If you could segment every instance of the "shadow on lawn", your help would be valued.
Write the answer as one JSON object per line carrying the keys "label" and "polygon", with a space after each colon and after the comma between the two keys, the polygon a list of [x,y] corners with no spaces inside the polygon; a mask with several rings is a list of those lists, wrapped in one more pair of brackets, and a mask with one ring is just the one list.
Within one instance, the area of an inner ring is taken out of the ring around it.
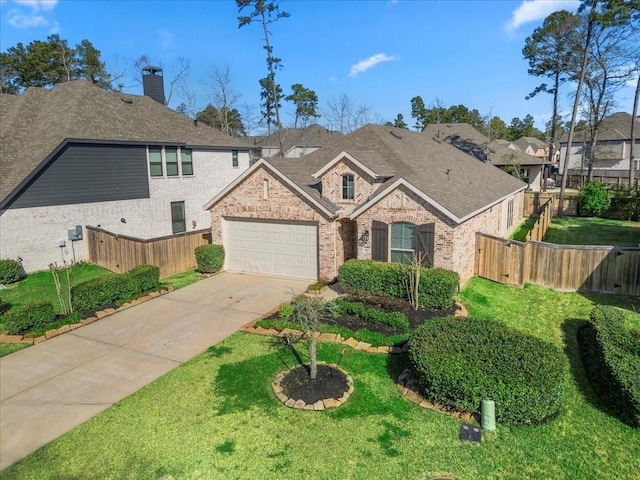
{"label": "shadow on lawn", "polygon": [[628,310],[640,314],[640,297],[632,296],[608,294],[577,292],[578,293],[590,301],[595,305],[604,305],[613,306]]}
{"label": "shadow on lawn", "polygon": [[590,405],[609,416],[614,418],[618,418],[613,410],[604,402],[599,397],[589,379],[583,363],[580,350],[581,334],[582,329],[589,326],[589,322],[583,319],[577,319],[571,318],[564,321],[561,327],[563,336],[563,341],[565,346],[564,350],[569,360],[571,374],[576,384],[581,395]]}

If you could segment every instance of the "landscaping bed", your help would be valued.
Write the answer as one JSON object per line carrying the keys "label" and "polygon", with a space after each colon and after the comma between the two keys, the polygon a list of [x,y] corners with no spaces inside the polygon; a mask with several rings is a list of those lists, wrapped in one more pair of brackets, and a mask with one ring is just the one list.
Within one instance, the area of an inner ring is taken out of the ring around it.
{"label": "landscaping bed", "polygon": [[[408,329],[383,323],[369,321],[356,314],[343,314],[325,320],[319,329],[320,332],[338,334],[345,338],[351,337],[357,340],[376,346],[388,345],[386,346],[401,345],[407,340],[410,333],[430,318],[451,316],[462,314],[462,305],[456,304],[446,310],[441,310],[424,308],[414,309],[409,302],[403,299],[391,298],[378,295],[347,295],[341,298],[348,303],[361,303],[365,310],[374,310],[387,314],[401,313],[406,316],[408,323]],[[300,325],[287,319],[282,313],[282,309],[257,322],[254,326],[266,329],[274,329],[280,331],[285,329],[294,330],[300,330]]]}

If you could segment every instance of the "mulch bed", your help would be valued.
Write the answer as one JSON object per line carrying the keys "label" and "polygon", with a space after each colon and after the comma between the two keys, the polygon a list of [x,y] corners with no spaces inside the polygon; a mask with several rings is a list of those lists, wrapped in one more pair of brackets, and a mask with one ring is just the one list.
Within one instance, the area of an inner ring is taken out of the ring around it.
{"label": "mulch bed", "polygon": [[340,399],[349,388],[346,375],[340,370],[325,364],[317,364],[317,375],[315,380],[310,380],[309,365],[302,365],[293,369],[285,375],[281,383],[284,394],[291,398],[302,400],[307,404],[314,404],[319,401],[330,398]]}
{"label": "mulch bed", "polygon": [[[437,317],[444,317],[452,315],[459,309],[455,304],[449,310],[440,310],[420,308],[421,309],[414,309],[409,302],[403,299],[397,299],[373,295],[367,296],[344,296],[344,300],[351,302],[362,302],[367,309],[375,308],[387,313],[394,312],[401,312],[407,315],[409,323],[410,329],[412,331],[422,324],[427,319]],[[381,333],[387,336],[400,335],[408,333],[401,329],[392,327],[388,325],[368,322],[355,315],[344,315],[326,321],[327,324],[339,326],[355,331],[362,329],[368,329],[369,331]],[[278,312],[268,317],[268,319],[279,319]]]}
{"label": "mulch bed", "polygon": [[[422,324],[428,318],[452,316],[459,309],[455,304],[450,309],[446,310],[427,309],[425,308],[414,309],[409,302],[403,299],[396,299],[382,296],[371,295],[367,296],[347,296],[343,298],[350,302],[362,302],[366,308],[375,308],[387,313],[394,312],[401,312],[408,316],[410,330],[413,330]],[[404,332],[398,329],[394,329],[386,325],[375,324],[361,320],[357,316],[353,321],[350,317],[354,316],[346,316],[335,319],[336,323],[342,326],[355,330],[362,328],[367,328],[372,331],[376,331],[390,335]],[[360,321],[362,325],[359,328],[351,328],[352,321],[355,326]]]}

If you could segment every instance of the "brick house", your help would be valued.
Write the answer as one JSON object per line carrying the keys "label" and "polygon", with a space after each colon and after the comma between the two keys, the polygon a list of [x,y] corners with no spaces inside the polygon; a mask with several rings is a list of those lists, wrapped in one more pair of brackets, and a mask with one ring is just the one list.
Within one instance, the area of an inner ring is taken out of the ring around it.
{"label": "brick house", "polygon": [[316,279],[336,278],[338,267],[348,259],[355,258],[408,262],[417,251],[423,253],[423,265],[457,270],[463,282],[473,275],[476,231],[505,236],[517,224],[521,216],[525,185],[512,176],[490,165],[479,161],[447,143],[424,134],[390,127],[368,125],[298,160],[284,159],[261,159],[204,206],[210,210],[213,242],[223,244],[226,250],[225,269]]}
{"label": "brick house", "polygon": [[[243,140],[227,136],[206,125],[196,125],[193,120],[166,107],[162,102],[163,93],[152,73],[143,77],[147,96],[102,91],[84,79],[58,84],[53,89],[29,88],[19,95],[0,94],[0,168],[0,258],[21,259],[26,272],[47,269],[48,263],[86,259],[88,255],[86,238],[71,235],[78,226],[100,227],[115,234],[147,239],[210,228],[210,214],[201,207],[249,166],[251,147]],[[161,98],[150,98],[147,83],[155,87]]]}

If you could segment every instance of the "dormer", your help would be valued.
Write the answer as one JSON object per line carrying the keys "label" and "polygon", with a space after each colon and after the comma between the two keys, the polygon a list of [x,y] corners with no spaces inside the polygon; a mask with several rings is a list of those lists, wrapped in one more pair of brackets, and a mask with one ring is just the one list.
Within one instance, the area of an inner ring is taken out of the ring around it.
{"label": "dormer", "polygon": [[351,208],[363,202],[387,179],[394,176],[396,172],[390,172],[384,162],[376,152],[352,152],[342,151],[313,175],[321,184],[322,195],[334,203],[345,208]]}

